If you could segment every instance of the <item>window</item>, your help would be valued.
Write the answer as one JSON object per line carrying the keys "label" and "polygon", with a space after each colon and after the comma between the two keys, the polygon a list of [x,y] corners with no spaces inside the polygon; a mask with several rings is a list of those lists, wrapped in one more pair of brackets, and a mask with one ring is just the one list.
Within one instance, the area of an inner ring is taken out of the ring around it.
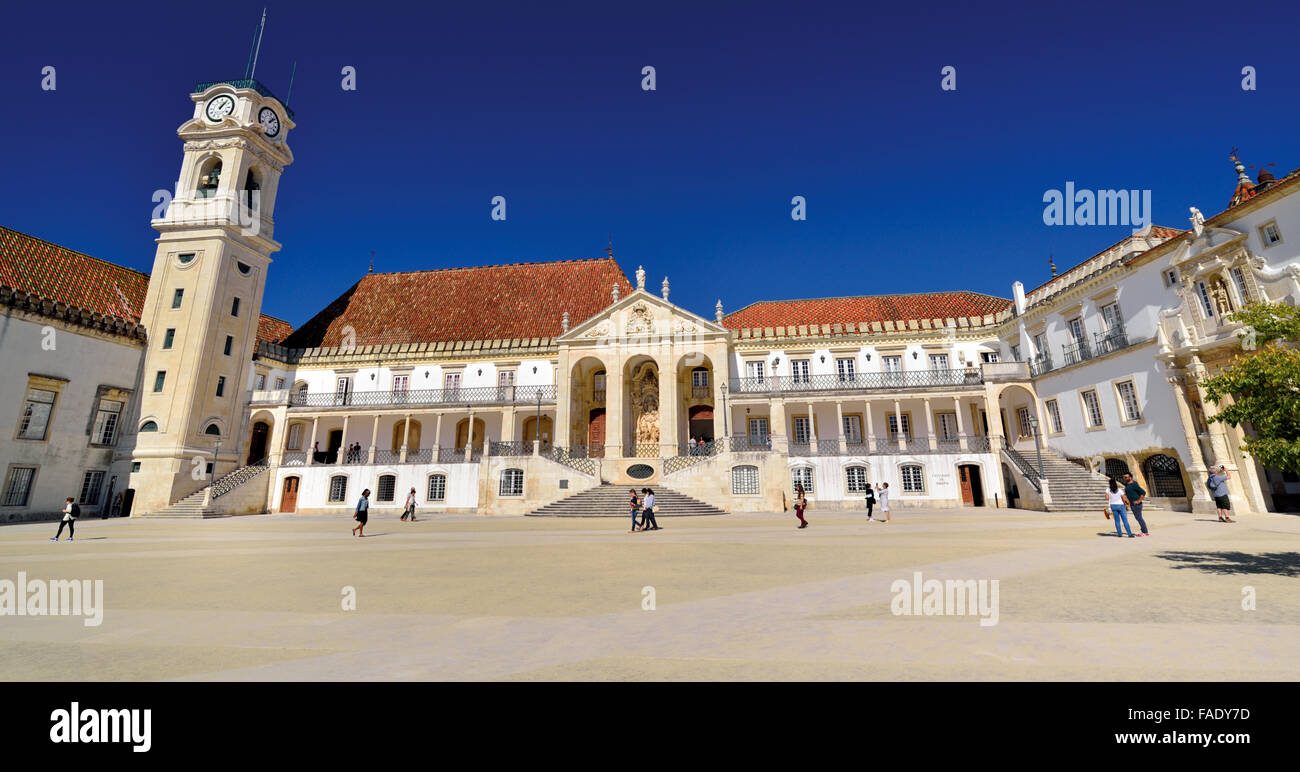
{"label": "window", "polygon": [[1056,433],[1063,433],[1063,425],[1058,402],[1055,398],[1045,401],[1046,411],[1049,418],[1051,432]]}
{"label": "window", "polygon": [[155,381],[153,388],[153,393],[158,393],[162,392],[165,384],[166,375],[166,371],[160,370],[156,372]]}
{"label": "window", "polygon": [[1119,309],[1117,303],[1110,303],[1100,308],[1100,312],[1103,319],[1104,328],[1106,332],[1117,330],[1121,327],[1121,319]]}
{"label": "window", "polygon": [[299,383],[297,387],[296,404],[304,405],[307,403],[308,391],[308,384],[304,383]]}
{"label": "window", "polygon": [[939,439],[946,440],[954,440],[958,439],[957,421],[957,414],[954,412],[943,412],[936,415],[938,426]]}
{"label": "window", "polygon": [[1081,318],[1077,317],[1067,321],[1068,330],[1073,343],[1078,344],[1084,340],[1084,332]]}
{"label": "window", "polygon": [[1017,407],[1018,430],[1020,438],[1032,437],[1033,433],[1031,425],[1029,408],[1026,406]]}
{"label": "window", "polygon": [[1175,458],[1162,454],[1157,454],[1148,458],[1143,464],[1143,471],[1152,497],[1159,497],[1183,498],[1187,495],[1179,463]]}
{"label": "window", "polygon": [[26,398],[17,436],[21,439],[36,440],[45,440],[51,415],[56,398],[56,391],[38,389],[29,389]]}
{"label": "window", "polygon": [[1206,318],[1214,318],[1214,313],[1213,306],[1206,283],[1202,281],[1197,283],[1197,290],[1201,303],[1203,312]]}
{"label": "window", "polygon": [[846,488],[848,493],[854,493],[865,494],[867,484],[866,473],[866,468],[861,466],[851,466],[846,469]]}
{"label": "window", "polygon": [[791,469],[792,487],[792,492],[797,494],[796,486],[802,483],[805,493],[810,494],[814,492],[813,475],[814,470],[810,467],[795,467]]}
{"label": "window", "polygon": [[[999,362],[999,356],[997,352],[980,352],[980,361],[986,363],[995,363]],[[1018,346],[1017,348],[1017,354],[1018,352]]]}
{"label": "window", "polygon": [[732,468],[732,490],[734,495],[756,495],[760,493],[759,483],[758,468],[752,465],[745,465]]}
{"label": "window", "polygon": [[1013,361],[1018,362],[1023,361],[1021,355],[1021,347],[1017,344],[1015,344],[1010,347],[1012,359]]}
{"label": "window", "polygon": [[709,371],[705,368],[697,368],[692,371],[692,386],[698,388],[707,388],[709,385]]}
{"label": "window", "polygon": [[22,507],[27,506],[36,470],[36,467],[20,467],[16,466],[10,468],[5,484],[3,505]]}
{"label": "window", "polygon": [[227,356],[231,355],[233,344],[233,336],[228,335],[225,339],[223,351],[223,354]]}
{"label": "window", "polygon": [[239,317],[240,302],[240,298],[236,297],[232,299],[231,314],[232,317]]}
{"label": "window", "polygon": [[1141,414],[1133,381],[1124,381],[1116,385],[1117,391],[1122,412],[1125,421],[1133,422],[1141,420]]}
{"label": "window", "polygon": [[512,370],[503,370],[498,373],[498,395],[499,399],[513,399],[516,372]]}
{"label": "window", "polygon": [[380,475],[376,488],[376,502],[394,502],[396,477],[393,475]]}
{"label": "window", "polygon": [[746,377],[761,383],[765,376],[765,363],[762,361],[746,361]]}
{"label": "window", "polygon": [[1274,220],[1261,226],[1259,230],[1261,241],[1266,248],[1281,242],[1282,238],[1278,226]]}
{"label": "window", "polygon": [[164,339],[162,345],[162,349],[166,350],[172,348],[176,331],[175,328],[168,328],[165,332]]}
{"label": "window", "polygon": [[808,383],[810,380],[810,364],[809,360],[792,360],[791,365],[792,381],[795,383]]}
{"label": "window", "polygon": [[862,438],[861,417],[857,415],[845,415],[842,421],[842,432],[848,444],[862,444]]}
{"label": "window", "polygon": [[78,501],[79,505],[97,506],[100,501],[101,491],[105,473],[104,471],[87,471],[84,476]]}
{"label": "window", "polygon": [[427,501],[445,501],[446,495],[446,476],[442,474],[435,474],[428,477],[427,496]]}
{"label": "window", "polygon": [[801,445],[810,443],[810,419],[806,416],[801,416],[793,418],[794,438],[794,442]]}
{"label": "window", "polygon": [[305,430],[305,425],[301,423],[294,423],[289,426],[287,442],[287,449],[297,451],[302,450],[303,444],[303,438]]}
{"label": "window", "polygon": [[[349,378],[341,377],[336,380],[336,405],[344,405],[349,403],[348,399],[351,389],[351,382]],[[302,393],[302,388],[299,393]]]}
{"label": "window", "polygon": [[115,444],[117,427],[123,406],[122,402],[107,400],[100,400],[92,428],[92,444],[111,445]]}
{"label": "window", "polygon": [[855,360],[852,358],[837,358],[836,362],[837,376],[840,381],[852,381],[855,377]]}
{"label": "window", "polygon": [[1081,392],[1084,409],[1085,419],[1089,428],[1098,428],[1103,426],[1104,424],[1100,403],[1095,389],[1089,389]]}
{"label": "window", "polygon": [[204,432],[206,436],[207,435],[221,437],[220,429],[218,425],[214,423],[207,426]]}
{"label": "window", "polygon": [[762,445],[768,443],[769,433],[768,417],[751,417],[748,422],[749,440],[751,445]]}
{"label": "window", "polygon": [[1033,339],[1037,354],[1040,357],[1047,357],[1049,352],[1047,338],[1045,333],[1038,333]]}
{"label": "window", "polygon": [[142,463],[137,461],[138,462],[132,462],[131,471],[133,473],[138,473],[141,471]]}
{"label": "window", "polygon": [[1179,282],[1178,269],[1170,269],[1165,271],[1164,278],[1166,287],[1173,288],[1177,286]]}
{"label": "window", "polygon": [[285,386],[285,378],[281,377],[277,377],[274,382],[275,390],[283,390]]}
{"label": "window", "polygon": [[175,309],[180,308],[182,304],[184,289],[178,287],[174,292],[172,304],[172,308]]}
{"label": "window", "polygon": [[182,264],[188,264],[193,261],[195,257],[195,253],[183,253],[178,255],[178,261]]}
{"label": "window", "polygon": [[158,424],[154,421],[150,420],[143,423],[138,430],[140,433],[157,432],[158,430]]}
{"label": "window", "polygon": [[394,402],[404,402],[409,390],[409,375],[395,375],[393,378],[392,390],[394,398]]}
{"label": "window", "polygon": [[1118,481],[1122,481],[1123,475],[1131,473],[1129,467],[1125,460],[1116,458],[1108,458],[1104,460],[1104,473],[1107,477],[1111,477]]}
{"label": "window", "polygon": [[266,378],[265,374],[258,374],[255,378],[255,390],[260,391],[265,390],[266,382]]}
{"label": "window", "polygon": [[348,480],[346,476],[340,475],[330,478],[329,489],[329,502],[334,503],[345,502],[347,493]]}
{"label": "window", "polygon": [[459,372],[450,372],[444,374],[444,390],[454,393],[458,391],[460,387],[462,374]]}
{"label": "window", "polygon": [[[247,275],[251,272],[251,267],[247,264],[240,261],[237,261],[236,265],[238,270],[241,275]],[[251,176],[251,169],[250,174]]]}
{"label": "window", "polygon": [[226,380],[226,376],[218,376],[215,394],[216,397],[224,397],[224,389]]}
{"label": "window", "polygon": [[902,491],[905,493],[925,493],[925,488],[924,471],[922,465],[910,464],[901,467],[900,472],[902,483]]}
{"label": "window", "polygon": [[901,432],[899,424],[900,415],[892,412],[887,415],[887,425],[890,439],[894,440],[898,440],[900,436],[904,439],[910,438],[910,414],[905,413],[901,414]]}
{"label": "window", "polygon": [[1229,272],[1238,291],[1240,297],[1243,304],[1252,302],[1253,298],[1243,270],[1240,266],[1231,268]]}
{"label": "window", "polygon": [[949,356],[945,353],[940,354],[930,354],[928,358],[931,370],[949,370]]}
{"label": "window", "polygon": [[515,468],[510,468],[502,471],[499,489],[499,495],[505,497],[515,497],[523,495],[524,475],[523,470]]}

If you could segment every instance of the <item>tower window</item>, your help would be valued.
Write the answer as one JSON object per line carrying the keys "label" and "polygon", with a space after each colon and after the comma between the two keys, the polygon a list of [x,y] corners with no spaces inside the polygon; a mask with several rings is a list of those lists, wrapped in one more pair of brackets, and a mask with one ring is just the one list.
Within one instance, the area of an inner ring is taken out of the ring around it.
{"label": "tower window", "polygon": [[165,370],[160,370],[156,372],[153,393],[158,393],[162,392],[165,384],[166,372]]}
{"label": "tower window", "polygon": [[232,300],[231,315],[233,317],[238,317],[239,313],[240,303],[240,298],[236,297]]}
{"label": "tower window", "polygon": [[231,355],[232,348],[233,344],[233,336],[228,335],[225,339],[223,354],[227,356]]}
{"label": "tower window", "polygon": [[260,199],[260,187],[253,169],[249,169],[247,174],[242,198],[245,206],[251,210],[256,211],[259,209]]}
{"label": "tower window", "polygon": [[175,333],[176,332],[175,328],[168,328],[165,333],[162,348],[165,349],[171,349],[173,345]]}
{"label": "tower window", "polygon": [[202,168],[195,194],[195,198],[214,198],[218,188],[222,169],[222,164],[219,158],[213,158],[206,162]]}
{"label": "tower window", "polygon": [[216,388],[216,397],[223,397],[226,380],[225,376],[218,376]]}
{"label": "tower window", "polygon": [[247,275],[251,271],[251,267],[247,264],[242,262],[237,262],[237,268],[239,272],[243,275]]}
{"label": "tower window", "polygon": [[211,436],[220,436],[220,430],[217,424],[214,423],[207,426],[204,433]]}
{"label": "tower window", "polygon": [[182,288],[176,288],[174,294],[172,304],[172,309],[181,308],[184,291]]}
{"label": "tower window", "polygon": [[193,261],[195,257],[195,253],[184,253],[178,255],[178,261],[182,264],[188,264]]}
{"label": "tower window", "polygon": [[[153,432],[158,432],[158,424],[154,421],[150,420],[141,425],[138,431],[142,433]],[[138,471],[137,469],[132,471]]]}

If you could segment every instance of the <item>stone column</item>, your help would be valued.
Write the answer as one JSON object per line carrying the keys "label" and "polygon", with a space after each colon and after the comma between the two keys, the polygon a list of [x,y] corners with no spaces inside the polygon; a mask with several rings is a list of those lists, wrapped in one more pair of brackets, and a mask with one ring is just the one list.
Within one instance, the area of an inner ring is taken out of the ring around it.
{"label": "stone column", "polygon": [[786,432],[786,420],[784,400],[777,396],[770,404],[769,428],[772,447],[773,451],[785,454],[789,453],[789,444]]}
{"label": "stone column", "polygon": [[809,449],[810,453],[815,455],[818,441],[815,420],[814,403],[807,402],[809,434]]}
{"label": "stone column", "polygon": [[312,465],[314,462],[314,451],[317,440],[318,417],[313,417],[312,424],[311,436],[306,449],[306,465]]}
{"label": "stone column", "polygon": [[555,375],[556,403],[556,417],[554,429],[553,446],[569,448],[572,444],[572,418],[574,394],[574,388],[568,354],[564,352],[561,356],[560,363]]}
{"label": "stone column", "polygon": [[606,368],[605,435],[605,458],[622,458],[624,445],[624,393],[623,362],[617,359],[613,365]]}
{"label": "stone column", "polygon": [[1228,448],[1226,424],[1212,420],[1220,411],[1217,406],[1209,400],[1202,383],[1208,376],[1208,370],[1198,356],[1192,355],[1189,374],[1194,378],[1207,423],[1214,458],[1210,466],[1217,468],[1220,464],[1225,465],[1230,473],[1238,470]]}
{"label": "stone column", "polygon": [[[506,407],[503,417],[502,428],[502,442],[515,442],[516,407],[512,405]],[[521,437],[521,441],[529,441],[534,438],[529,437]],[[534,389],[533,394],[533,399],[536,400],[536,392]],[[525,389],[528,387],[519,387]]]}
{"label": "stone column", "polygon": [[[1172,388],[1189,455],[1188,471],[1192,486],[1192,499],[1191,504],[1193,512],[1211,512],[1214,508],[1213,503],[1205,486],[1201,484],[1207,475],[1207,471],[1185,391],[1186,376],[1174,375],[1167,379]],[[1130,469],[1138,469],[1135,463]]]}
{"label": "stone column", "polygon": [[867,453],[874,453],[875,449],[872,413],[872,404],[871,400],[864,400],[865,426],[865,440],[867,444]]}
{"label": "stone column", "polygon": [[336,457],[336,462],[346,460],[346,450],[349,444],[348,441],[348,437],[349,415],[345,413],[344,417],[342,431],[342,439],[338,457]]}
{"label": "stone column", "polygon": [[380,421],[380,417],[377,413],[374,417],[374,421],[372,429],[372,435],[368,458],[368,462],[373,465],[375,462],[377,448],[378,430]]}
{"label": "stone column", "polygon": [[996,454],[1000,452],[999,448],[994,447],[993,443],[1006,440],[1002,423],[997,399],[987,389],[984,397],[986,415],[989,427],[990,447],[992,452]]}
{"label": "stone column", "polygon": [[953,396],[956,419],[956,426],[958,431],[959,447],[960,451],[965,451],[969,449],[968,439],[965,433],[960,398],[956,396]]}
{"label": "stone column", "polygon": [[894,409],[896,421],[896,427],[898,432],[897,441],[899,452],[906,451],[906,442],[911,428],[909,425],[907,433],[903,431],[903,418],[899,399],[894,399]]}
{"label": "stone column", "polygon": [[927,397],[923,402],[926,418],[926,423],[928,434],[928,443],[931,451],[937,450],[937,438],[935,434],[933,423],[933,418],[930,401]]}
{"label": "stone column", "polygon": [[661,457],[675,456],[679,452],[678,437],[678,374],[673,370],[665,371],[665,367],[659,366],[659,444]]}
{"label": "stone column", "polygon": [[838,429],[838,450],[841,455],[847,455],[847,439],[844,434],[843,407],[842,400],[836,400],[837,425]]}
{"label": "stone column", "polygon": [[402,444],[400,450],[400,462],[404,464],[407,460],[409,445],[409,434],[411,418],[411,414],[407,412],[404,416],[404,426]]}
{"label": "stone column", "polygon": [[473,409],[469,409],[468,413],[467,434],[467,444],[464,449],[465,454],[464,459],[467,462],[471,461],[474,443],[475,415]]}
{"label": "stone column", "polygon": [[437,462],[440,449],[441,428],[443,419],[443,412],[436,413],[435,429],[432,447],[433,462]]}

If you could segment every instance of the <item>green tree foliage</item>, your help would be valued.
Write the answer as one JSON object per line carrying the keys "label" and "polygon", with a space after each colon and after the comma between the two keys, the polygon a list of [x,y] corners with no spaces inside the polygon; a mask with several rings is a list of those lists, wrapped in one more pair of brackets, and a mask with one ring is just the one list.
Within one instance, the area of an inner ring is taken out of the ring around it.
{"label": "green tree foliage", "polygon": [[[1221,373],[1207,380],[1204,384],[1208,398],[1220,407],[1220,413],[1211,419],[1235,425],[1251,423],[1258,436],[1247,440],[1244,450],[1265,466],[1300,473],[1300,348],[1300,308],[1283,304],[1260,304],[1234,314],[1231,318],[1246,325],[1242,336],[1242,353],[1235,357]],[[1231,396],[1231,404],[1224,404],[1224,396]]]}

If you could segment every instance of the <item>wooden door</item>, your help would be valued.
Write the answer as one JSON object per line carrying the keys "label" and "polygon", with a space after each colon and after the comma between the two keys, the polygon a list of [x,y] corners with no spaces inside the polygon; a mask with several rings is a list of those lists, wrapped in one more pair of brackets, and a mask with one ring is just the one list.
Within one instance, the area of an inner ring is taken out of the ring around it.
{"label": "wooden door", "polygon": [[588,447],[588,456],[593,457],[603,457],[603,451],[605,439],[606,413],[604,409],[596,409],[591,411],[589,423],[589,429],[587,441]]}
{"label": "wooden door", "polygon": [[958,466],[961,493],[963,504],[970,506],[974,506],[974,498],[972,489],[971,470],[971,466]]}
{"label": "wooden door", "polygon": [[299,477],[286,477],[284,483],[280,511],[283,513],[291,513],[296,512],[296,504],[300,479]]}

